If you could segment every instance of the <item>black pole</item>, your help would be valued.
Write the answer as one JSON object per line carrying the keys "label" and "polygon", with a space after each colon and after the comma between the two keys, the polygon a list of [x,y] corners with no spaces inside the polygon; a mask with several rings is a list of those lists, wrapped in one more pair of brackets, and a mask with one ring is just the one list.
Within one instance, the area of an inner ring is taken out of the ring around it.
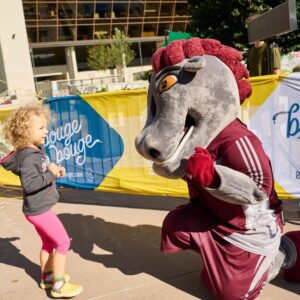
{"label": "black pole", "polygon": [[270,43],[269,48],[269,74],[274,74],[274,53],[273,48],[274,50],[275,45],[274,43]]}
{"label": "black pole", "polygon": [[167,41],[169,33],[169,30],[165,29],[164,31],[165,35],[165,45],[167,45]]}
{"label": "black pole", "polygon": [[276,47],[275,43],[270,40],[266,40],[267,46],[267,74],[273,74],[274,72],[274,50],[273,52],[274,47]]}
{"label": "black pole", "polygon": [[32,79],[34,79],[34,83],[36,92],[37,94],[37,79],[34,73],[35,69],[35,63],[34,59],[33,48],[31,48],[29,49],[30,53],[30,56],[32,65],[32,69],[34,78]]}
{"label": "black pole", "polygon": [[141,46],[141,42],[139,40],[138,45],[139,51],[140,61],[140,65],[143,66],[143,59]]}

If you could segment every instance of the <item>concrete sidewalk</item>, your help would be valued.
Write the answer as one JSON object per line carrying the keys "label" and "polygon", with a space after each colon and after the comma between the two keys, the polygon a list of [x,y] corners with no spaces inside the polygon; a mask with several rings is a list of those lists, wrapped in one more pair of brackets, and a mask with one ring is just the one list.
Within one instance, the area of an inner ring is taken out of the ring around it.
{"label": "concrete sidewalk", "polygon": [[[72,277],[72,282],[81,284],[85,287],[83,293],[75,298],[79,300],[121,300],[125,299],[136,300],[157,300],[164,299],[168,300],[211,299],[199,277],[201,266],[199,255],[190,251],[169,255],[159,252],[161,224],[168,211],[186,200],[183,199],[157,198],[138,196],[116,195],[85,191],[63,190],[62,195],[63,203],[59,203],[55,206],[55,210],[64,224],[72,240],[72,248],[68,257],[68,272]],[[18,193],[7,193],[3,190],[0,194],[0,300],[40,300],[52,298],[46,292],[38,288],[39,272],[38,256],[40,241],[31,224],[26,221],[21,211],[22,201],[17,199]],[[265,287],[259,300],[294,300],[299,299],[300,291],[300,284],[287,283],[279,277]],[[285,202],[285,209],[289,219],[286,230],[300,230],[299,222],[300,218],[298,202]]]}

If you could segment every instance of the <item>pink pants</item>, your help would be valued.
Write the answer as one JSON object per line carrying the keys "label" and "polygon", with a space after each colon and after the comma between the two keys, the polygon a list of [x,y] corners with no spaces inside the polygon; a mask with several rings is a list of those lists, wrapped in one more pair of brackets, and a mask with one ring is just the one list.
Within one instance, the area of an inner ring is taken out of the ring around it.
{"label": "pink pants", "polygon": [[37,215],[32,216],[26,215],[25,216],[28,221],[33,224],[42,241],[42,246],[41,250],[49,253],[53,253],[54,248],[56,253],[67,254],[68,250],[70,246],[70,239],[63,225],[55,213],[50,211]]}
{"label": "pink pants", "polygon": [[161,251],[168,253],[172,253],[187,249],[191,249],[199,252],[202,258],[204,267],[202,274],[202,278],[205,284],[214,298],[218,300],[248,300],[255,299],[259,294],[266,283],[268,272],[274,259],[245,251],[225,241],[214,232],[212,227],[205,220],[205,216],[202,218],[200,214],[195,212],[190,205],[182,205],[169,213],[164,220],[162,231],[162,242]]}

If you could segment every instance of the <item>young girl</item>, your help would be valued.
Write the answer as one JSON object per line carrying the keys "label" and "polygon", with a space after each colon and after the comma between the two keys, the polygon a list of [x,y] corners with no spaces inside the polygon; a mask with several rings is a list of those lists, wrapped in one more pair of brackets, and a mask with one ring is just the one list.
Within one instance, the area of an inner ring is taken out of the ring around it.
{"label": "young girl", "polygon": [[68,298],[73,297],[82,292],[83,288],[79,285],[74,285],[69,282],[69,275],[65,273],[66,257],[70,244],[70,240],[63,225],[51,208],[58,201],[59,197],[55,184],[55,180],[59,177],[65,175],[65,169],[53,163],[49,163],[46,155],[43,149],[43,144],[48,133],[47,126],[50,116],[50,111],[47,106],[37,103],[27,105],[16,110],[14,114],[9,118],[4,129],[5,138],[14,146],[15,150],[2,159],[0,163],[8,170],[19,176],[23,192],[23,211],[27,220],[33,224],[42,241],[42,247],[40,253],[40,260],[42,273],[40,287],[44,289],[51,288],[51,296],[55,298]]}

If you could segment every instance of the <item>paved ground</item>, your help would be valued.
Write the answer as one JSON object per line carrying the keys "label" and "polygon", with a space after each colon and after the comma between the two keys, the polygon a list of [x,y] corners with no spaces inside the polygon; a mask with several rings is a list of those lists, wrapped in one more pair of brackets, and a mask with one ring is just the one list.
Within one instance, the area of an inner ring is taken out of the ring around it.
{"label": "paved ground", "polygon": [[[186,200],[167,198],[154,198],[138,196],[116,195],[85,191],[63,190],[62,195],[63,202],[56,205],[55,209],[65,226],[72,239],[72,249],[69,254],[68,261],[68,271],[71,275],[73,283],[81,283],[84,287],[84,292],[75,299],[82,300],[121,300],[125,299],[134,300],[179,300],[202,299],[209,300],[210,298],[205,288],[200,281],[199,274],[201,267],[199,256],[191,251],[186,251],[178,254],[168,255],[159,252],[161,223],[168,211]],[[0,189],[0,300],[41,300],[51,298],[46,292],[38,288],[39,268],[38,263],[39,239],[32,227],[24,218],[21,210],[20,191]],[[289,284],[279,277],[265,288],[259,300],[294,300],[299,299],[300,291],[300,284]],[[300,230],[300,212],[298,201],[285,202],[286,217],[288,217],[287,230]]]}

